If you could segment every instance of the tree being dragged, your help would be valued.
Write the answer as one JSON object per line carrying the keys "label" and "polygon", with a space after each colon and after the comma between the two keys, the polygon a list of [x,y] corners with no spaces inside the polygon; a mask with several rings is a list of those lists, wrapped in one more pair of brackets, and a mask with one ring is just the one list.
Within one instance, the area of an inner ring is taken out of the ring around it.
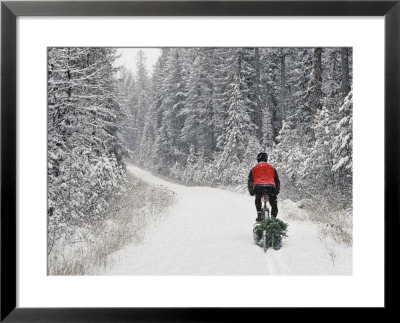
{"label": "tree being dragged", "polygon": [[120,188],[125,178],[122,159],[126,152],[118,137],[120,116],[122,112],[116,96],[116,69],[112,66],[115,59],[115,50],[107,48],[49,48],[48,53],[48,211],[49,249],[54,241],[75,228],[93,224],[102,217],[109,204],[109,200]]}

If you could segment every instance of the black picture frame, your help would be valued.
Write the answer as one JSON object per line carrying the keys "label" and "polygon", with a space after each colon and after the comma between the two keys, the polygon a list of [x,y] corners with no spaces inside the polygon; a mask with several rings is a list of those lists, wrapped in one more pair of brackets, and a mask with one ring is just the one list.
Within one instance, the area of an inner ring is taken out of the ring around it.
{"label": "black picture frame", "polygon": [[[244,316],[253,321],[264,320],[267,312],[269,318],[282,315],[279,309],[209,308],[24,308],[16,307],[17,293],[16,270],[16,248],[17,234],[16,229],[17,193],[16,118],[16,40],[17,35],[16,20],[18,16],[385,16],[385,167],[384,171],[385,191],[385,310],[396,309],[395,296],[391,296],[399,283],[398,273],[391,273],[396,266],[398,240],[394,243],[388,240],[399,236],[399,175],[400,77],[400,0],[392,1],[379,1],[85,1],[62,2],[56,1],[5,1],[1,3],[1,295],[1,322],[86,322],[90,321],[109,322],[158,322],[207,321],[220,322],[247,321]],[[329,313],[330,318],[342,317],[331,309],[326,309]],[[377,309],[376,317],[380,317],[381,309]],[[366,313],[371,318],[372,312]]]}

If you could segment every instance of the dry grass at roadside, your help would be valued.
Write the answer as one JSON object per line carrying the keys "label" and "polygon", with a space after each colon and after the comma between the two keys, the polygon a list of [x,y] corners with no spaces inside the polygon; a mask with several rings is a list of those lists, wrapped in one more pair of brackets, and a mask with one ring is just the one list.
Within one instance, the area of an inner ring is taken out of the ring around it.
{"label": "dry grass at roadside", "polygon": [[137,244],[141,242],[145,234],[146,227],[158,220],[160,220],[161,212],[171,205],[174,200],[174,193],[163,187],[151,186],[128,173],[128,188],[125,196],[118,197],[114,200],[105,220],[95,226],[88,228],[77,228],[73,238],[69,241],[59,241],[54,247],[48,258],[48,275],[96,275],[111,267],[115,260],[111,255],[116,251],[129,244]]}
{"label": "dry grass at roadside", "polygon": [[351,209],[346,209],[338,211],[326,213],[322,211],[317,210],[314,215],[311,219],[320,223],[320,229],[322,234],[331,238],[335,241],[344,244],[351,247],[353,238],[352,211]]}
{"label": "dry grass at roadside", "polygon": [[280,199],[290,199],[297,202],[296,203],[299,209],[303,209],[307,212],[309,220],[310,220],[319,224],[321,234],[330,238],[337,242],[348,246],[352,246],[353,234],[353,223],[351,197],[344,194],[340,191],[332,189],[319,191],[315,190],[311,193],[307,194],[306,190],[302,190],[293,186],[285,185],[281,190]]}

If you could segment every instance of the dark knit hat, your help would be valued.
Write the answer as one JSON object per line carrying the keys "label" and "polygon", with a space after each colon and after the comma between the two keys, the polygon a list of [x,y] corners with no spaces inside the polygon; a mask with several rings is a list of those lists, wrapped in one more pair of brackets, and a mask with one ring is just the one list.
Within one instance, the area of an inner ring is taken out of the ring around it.
{"label": "dark knit hat", "polygon": [[263,161],[266,162],[268,161],[268,157],[267,153],[263,152],[262,152],[258,154],[257,157],[257,161],[259,162]]}

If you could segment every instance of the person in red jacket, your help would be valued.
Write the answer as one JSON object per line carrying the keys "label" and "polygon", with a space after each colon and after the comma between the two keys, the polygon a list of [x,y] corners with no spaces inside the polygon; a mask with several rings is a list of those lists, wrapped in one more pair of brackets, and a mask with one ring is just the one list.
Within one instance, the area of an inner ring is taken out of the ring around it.
{"label": "person in red jacket", "polygon": [[267,194],[269,197],[269,202],[271,206],[271,216],[276,218],[278,213],[277,196],[280,191],[280,182],[277,171],[273,166],[268,163],[268,157],[267,153],[263,152],[257,155],[257,163],[251,170],[248,179],[248,189],[251,196],[255,196],[255,204],[257,211],[257,217],[256,221],[261,221],[261,196]]}

